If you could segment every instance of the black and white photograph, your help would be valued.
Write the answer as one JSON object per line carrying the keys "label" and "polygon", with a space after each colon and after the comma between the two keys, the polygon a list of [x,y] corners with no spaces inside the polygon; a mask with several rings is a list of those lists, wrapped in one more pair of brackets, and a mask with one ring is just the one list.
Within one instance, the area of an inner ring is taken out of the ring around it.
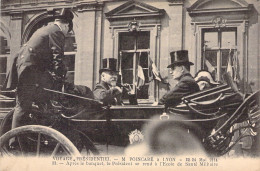
{"label": "black and white photograph", "polygon": [[260,0],[254,0],[1,0],[0,12],[0,170],[7,171],[24,170],[28,171],[39,170],[183,170],[253,170],[260,170],[260,14]]}

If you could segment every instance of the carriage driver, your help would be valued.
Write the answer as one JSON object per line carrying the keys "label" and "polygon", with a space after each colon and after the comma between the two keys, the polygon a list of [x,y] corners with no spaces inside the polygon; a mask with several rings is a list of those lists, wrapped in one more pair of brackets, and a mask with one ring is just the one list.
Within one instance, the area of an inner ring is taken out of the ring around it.
{"label": "carriage driver", "polygon": [[72,20],[74,17],[72,12],[68,9],[55,10],[53,16],[55,20],[53,24],[50,24],[39,29],[32,35],[30,39],[18,52],[12,59],[12,66],[7,76],[5,83],[3,87],[7,89],[13,89],[17,88],[16,101],[16,105],[13,116],[12,125],[12,129],[24,125],[26,122],[26,116],[30,111],[33,102],[42,103],[48,103],[50,96],[45,92],[36,86],[57,90],[61,89],[63,80],[66,73],[66,69],[62,59],[64,55],[65,35],[73,29]]}
{"label": "carriage driver", "polygon": [[116,69],[117,63],[117,59],[111,58],[106,58],[104,59],[103,60],[103,68],[99,70],[99,72],[101,79],[100,83],[97,84],[93,92],[94,94],[95,99],[102,101],[104,104],[105,105],[120,105],[122,104],[122,100],[121,98],[122,94],[122,90],[120,87],[116,86],[117,80],[117,76],[118,72]]}
{"label": "carriage driver", "polygon": [[171,57],[171,64],[166,68],[170,68],[171,70],[170,72],[173,77],[173,79],[177,80],[178,82],[175,87],[174,87],[168,92],[159,100],[159,104],[163,104],[167,107],[173,107],[180,103],[181,102],[181,98],[185,96],[199,91],[200,90],[198,85],[193,78],[190,73],[190,66],[195,64],[189,61],[188,56],[188,51],[186,50],[180,50],[178,51],[174,51],[170,53]]}

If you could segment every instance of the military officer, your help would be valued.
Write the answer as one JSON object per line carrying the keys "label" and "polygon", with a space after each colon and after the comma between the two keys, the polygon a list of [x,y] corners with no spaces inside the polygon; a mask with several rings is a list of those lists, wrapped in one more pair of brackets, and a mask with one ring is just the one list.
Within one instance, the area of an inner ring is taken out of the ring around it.
{"label": "military officer", "polygon": [[29,113],[33,102],[40,103],[44,103],[49,101],[50,96],[45,92],[36,86],[46,88],[57,89],[55,90],[61,89],[63,80],[66,72],[65,67],[62,61],[64,53],[65,36],[68,32],[72,30],[73,24],[72,26],[73,13],[68,9],[62,9],[60,10],[54,11],[54,23],[43,27],[39,29],[32,35],[30,39],[20,50],[13,58],[13,63],[11,69],[8,74],[5,83],[4,87],[7,89],[17,89],[16,100],[16,106],[14,110],[12,125],[12,128],[16,128],[25,124],[25,114]]}
{"label": "military officer", "polygon": [[193,78],[190,73],[190,66],[195,64],[189,61],[188,56],[188,51],[186,50],[180,50],[178,51],[174,51],[170,53],[171,57],[171,64],[166,68],[170,68],[171,70],[170,72],[173,77],[173,79],[177,80],[178,82],[175,87],[174,87],[168,92],[159,100],[159,104],[163,104],[167,107],[171,107],[175,106],[181,102],[181,98],[185,96],[199,91],[200,90],[198,85]]}
{"label": "military officer", "polygon": [[97,84],[93,91],[95,99],[100,100],[105,104],[103,105],[121,105],[122,103],[121,97],[122,95],[122,90],[120,87],[116,86],[117,80],[117,72],[116,68],[117,64],[117,59],[111,58],[107,58],[103,59],[103,68],[99,70],[100,75],[101,79],[100,83]]}

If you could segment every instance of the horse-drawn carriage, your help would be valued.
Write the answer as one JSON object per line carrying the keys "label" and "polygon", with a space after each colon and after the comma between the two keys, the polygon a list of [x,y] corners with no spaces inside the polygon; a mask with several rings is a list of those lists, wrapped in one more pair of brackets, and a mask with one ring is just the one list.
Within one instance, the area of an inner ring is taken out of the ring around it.
{"label": "horse-drawn carriage", "polygon": [[[257,151],[257,145],[259,145],[259,139],[260,109],[260,91],[250,94],[244,94],[240,93],[230,78],[226,78],[226,83],[182,98],[182,103],[174,108],[169,108],[166,110],[164,106],[140,105],[108,106],[104,106],[98,101],[71,95],[75,98],[80,98],[89,104],[89,109],[84,109],[79,112],[73,114],[69,114],[71,109],[57,103],[52,104],[53,109],[47,111],[39,110],[39,106],[35,106],[27,117],[28,125],[11,130],[11,124],[13,111],[8,113],[2,122],[1,126],[0,149],[2,155],[48,155],[61,155],[65,154],[74,155],[80,155],[80,153],[97,155],[100,154],[100,145],[106,146],[106,153],[111,155],[110,146],[114,145],[124,147],[132,144],[141,142],[143,138],[142,129],[143,125],[149,123],[154,116],[158,116],[158,120],[166,120],[170,119],[174,120],[175,117],[181,115],[186,117],[181,122],[185,124],[191,122],[202,128],[198,138],[202,143],[208,154],[219,156],[223,155],[232,149],[232,147],[242,139],[248,136],[252,137],[253,141],[252,150]],[[14,149],[9,148],[9,140],[14,137],[18,139],[17,147]],[[243,129],[248,129],[252,133],[242,134],[234,138],[234,134]],[[242,127],[233,127],[238,123],[244,123]],[[52,90],[45,89],[47,92]]]}

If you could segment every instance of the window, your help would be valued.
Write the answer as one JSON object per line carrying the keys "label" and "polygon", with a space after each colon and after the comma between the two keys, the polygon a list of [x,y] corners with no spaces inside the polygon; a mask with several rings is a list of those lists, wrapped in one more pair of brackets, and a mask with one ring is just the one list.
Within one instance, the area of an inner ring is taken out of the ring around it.
{"label": "window", "polygon": [[7,39],[3,36],[1,34],[0,39],[0,85],[3,85],[4,82],[6,77],[7,67],[7,59],[10,53],[10,47],[9,47]]}
{"label": "window", "polygon": [[[158,83],[152,79],[149,67],[150,62],[152,62],[156,65],[159,65],[160,58],[161,27],[162,19],[165,13],[166,13],[164,9],[160,9],[155,7],[148,4],[137,1],[128,1],[110,11],[105,14],[107,19],[110,23],[110,30],[112,34],[113,44],[112,55],[114,58],[118,58],[119,64],[119,70],[121,67],[122,78],[118,81],[122,80],[124,84],[125,83],[131,84],[133,89],[137,95],[138,103],[148,104],[153,102],[159,98],[159,92]],[[144,81],[144,85],[137,88],[136,83],[139,80],[136,78],[138,74],[138,70],[143,72]],[[123,98],[127,99],[126,92],[123,92]]]}
{"label": "window", "polygon": [[222,77],[222,75],[227,69],[228,61],[230,53],[231,55],[235,53],[237,42],[237,32],[236,28],[213,28],[211,29],[203,29],[202,32],[202,58],[201,63],[202,69],[206,69],[213,73],[213,77],[214,75],[216,80],[221,81]]}
{"label": "window", "polygon": [[[149,97],[149,91],[148,93],[149,85],[149,66],[150,44],[150,32],[148,31],[143,31],[141,32],[134,32],[136,33],[128,32],[124,32],[119,34],[119,68],[121,68],[121,81],[123,84],[127,83],[131,85],[132,89],[136,92],[138,100],[139,99],[148,99]],[[138,66],[139,64],[142,68],[145,79],[144,84],[143,86],[137,87]],[[127,96],[126,92],[123,92],[123,98],[127,98]]]}

